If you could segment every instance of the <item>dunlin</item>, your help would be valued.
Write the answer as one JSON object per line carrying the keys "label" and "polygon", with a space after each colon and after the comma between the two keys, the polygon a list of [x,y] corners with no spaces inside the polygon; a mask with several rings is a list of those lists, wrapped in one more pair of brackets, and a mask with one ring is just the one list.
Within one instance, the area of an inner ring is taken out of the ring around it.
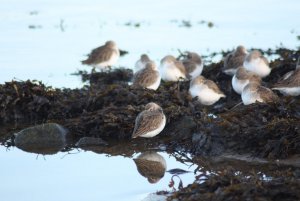
{"label": "dunlin", "polygon": [[211,80],[206,79],[202,76],[197,76],[197,77],[192,80],[191,79],[189,91],[192,97],[197,97],[201,104],[206,105],[211,105],[218,101],[220,98],[225,97],[226,97],[224,94],[215,83]]}
{"label": "dunlin", "polygon": [[167,56],[166,56],[161,60],[159,69],[161,76],[164,81],[178,81],[181,79],[186,79],[186,71],[184,66],[181,61],[175,60],[177,59],[173,56],[169,55]]}
{"label": "dunlin", "polygon": [[296,96],[300,95],[300,68],[297,68],[296,70],[292,72],[290,76],[285,79],[280,81],[273,86],[272,89],[274,90],[278,90],[284,95]]}
{"label": "dunlin", "polygon": [[87,59],[82,61],[82,64],[86,64],[98,68],[102,70],[108,67],[110,68],[110,67],[116,63],[119,58],[120,54],[119,50],[115,42],[113,41],[107,41],[104,45],[92,50]]}
{"label": "dunlin", "polygon": [[236,50],[235,50],[227,55],[226,56],[224,59],[224,66],[222,70],[225,74],[232,76],[236,73],[238,67],[242,66],[245,58],[246,57],[248,53],[245,47],[240,45],[240,46],[237,47]]}
{"label": "dunlin", "polygon": [[[289,77],[294,74],[295,70],[291,70],[293,71],[290,71],[284,74],[280,80],[277,82],[281,82],[283,80],[287,79]],[[296,71],[298,69],[300,69],[300,55],[299,57],[296,64],[296,69],[295,67]]]}
{"label": "dunlin", "polygon": [[182,61],[183,65],[185,66],[186,72],[188,78],[193,79],[199,75],[201,75],[203,68],[203,61],[201,57],[201,56],[196,53],[192,52],[186,52],[185,58]]}
{"label": "dunlin", "polygon": [[246,69],[253,72],[257,74],[261,77],[265,77],[270,74],[271,70],[270,66],[269,68],[269,63],[267,59],[257,50],[254,50],[248,54],[245,59],[243,65]]}
{"label": "dunlin", "polygon": [[145,67],[139,71],[134,74],[133,82],[133,86],[138,86],[150,89],[156,90],[159,86],[161,81],[161,77],[154,62],[150,62],[146,64],[146,67]]}
{"label": "dunlin", "polygon": [[148,179],[149,183],[156,183],[164,176],[167,166],[165,159],[160,155],[158,153],[151,151],[147,151],[149,152],[145,152],[139,155],[137,158],[133,159],[137,167],[137,169],[140,174]]}
{"label": "dunlin", "polygon": [[132,136],[132,138],[141,137],[151,138],[157,135],[164,129],[166,122],[166,118],[161,107],[155,103],[151,102],[152,103],[148,103],[145,107],[145,110],[138,114],[135,121],[135,127]]}
{"label": "dunlin", "polygon": [[152,62],[147,54],[143,54],[139,57],[141,58],[135,63],[135,69],[134,67],[135,72],[137,72],[141,70],[146,67],[147,63]]}
{"label": "dunlin", "polygon": [[242,66],[238,68],[235,75],[232,78],[232,86],[235,92],[239,94],[242,94],[243,88],[250,82],[261,82],[261,78],[256,74],[253,72],[247,70],[243,67]]}
{"label": "dunlin", "polygon": [[263,86],[261,86],[259,82],[250,82],[249,84],[245,86],[242,92],[242,100],[244,104],[244,105],[248,105],[257,102],[267,103],[276,102],[279,100],[278,96],[270,89]]}

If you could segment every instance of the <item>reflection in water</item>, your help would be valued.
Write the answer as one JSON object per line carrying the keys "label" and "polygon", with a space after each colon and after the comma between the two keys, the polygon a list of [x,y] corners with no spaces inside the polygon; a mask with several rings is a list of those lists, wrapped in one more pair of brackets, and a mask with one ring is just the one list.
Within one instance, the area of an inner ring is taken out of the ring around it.
{"label": "reflection in water", "polygon": [[149,183],[157,183],[164,175],[167,167],[165,159],[160,155],[158,153],[151,151],[147,152],[145,152],[139,155],[137,158],[133,159],[137,167],[137,169],[140,174],[148,179]]}
{"label": "reflection in water", "polygon": [[48,154],[54,154],[56,153],[65,147],[66,143],[66,135],[67,131],[61,126],[55,123],[46,123],[48,124],[44,124],[27,128],[15,134],[15,137],[14,142],[17,147],[22,150],[28,152],[36,153],[45,155]]}
{"label": "reflection in water", "polygon": [[83,137],[79,139],[79,140],[75,145],[78,147],[83,149],[86,148],[96,146],[107,145],[109,144],[100,138],[90,137]]}

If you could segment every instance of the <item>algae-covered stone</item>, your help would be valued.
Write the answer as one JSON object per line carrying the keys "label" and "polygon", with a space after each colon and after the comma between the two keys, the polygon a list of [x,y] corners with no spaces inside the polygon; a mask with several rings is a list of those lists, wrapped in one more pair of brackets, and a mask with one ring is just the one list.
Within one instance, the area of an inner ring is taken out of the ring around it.
{"label": "algae-covered stone", "polygon": [[28,152],[36,153],[41,154],[54,154],[56,153],[65,147],[66,141],[66,135],[67,131],[61,126],[55,123],[46,123],[48,124],[44,124],[31,127],[25,129],[15,134],[15,137],[14,142],[17,147],[22,150]]}
{"label": "algae-covered stone", "polygon": [[94,146],[100,146],[109,144],[100,138],[90,137],[82,137],[84,138],[80,138],[78,142],[76,144],[77,147],[82,148]]}

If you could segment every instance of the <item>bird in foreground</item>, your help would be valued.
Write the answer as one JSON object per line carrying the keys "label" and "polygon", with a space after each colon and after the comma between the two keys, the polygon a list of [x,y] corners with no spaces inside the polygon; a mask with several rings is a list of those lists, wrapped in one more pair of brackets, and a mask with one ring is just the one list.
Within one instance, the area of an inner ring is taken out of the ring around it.
{"label": "bird in foreground", "polygon": [[161,78],[165,81],[178,81],[181,79],[186,79],[186,71],[184,66],[181,61],[175,60],[177,59],[173,56],[169,55],[163,58],[160,63],[159,69],[161,76]]}
{"label": "bird in foreground", "polygon": [[186,76],[191,79],[193,79],[202,73],[203,69],[203,61],[201,57],[201,56],[194,52],[191,52],[187,51],[185,57],[182,61],[183,64],[186,70]]}
{"label": "bird in foreground", "polygon": [[211,105],[218,101],[220,98],[225,97],[226,97],[224,94],[215,83],[211,80],[209,80],[200,75],[201,76],[198,76],[192,80],[191,79],[189,91],[192,97],[197,97],[201,104],[206,105]]}
{"label": "bird in foreground", "polygon": [[151,138],[157,135],[164,129],[166,122],[166,118],[161,107],[155,103],[151,102],[146,105],[144,110],[137,115],[135,122],[135,127],[132,136],[132,138],[141,137]]}
{"label": "bird in foreground", "polygon": [[149,183],[156,183],[164,176],[167,166],[165,159],[160,155],[158,153],[151,151],[147,151],[149,152],[145,152],[139,155],[137,158],[133,159],[137,167],[137,169],[140,174],[148,179]]}
{"label": "bird in foreground", "polygon": [[245,86],[242,92],[242,96],[241,94],[242,100],[244,105],[247,105],[258,102],[265,103],[279,102],[279,97],[270,89],[263,86],[261,86],[259,82],[250,82],[249,84]]}
{"label": "bird in foreground", "polygon": [[146,67],[145,67],[139,71],[134,74],[133,82],[133,86],[137,86],[155,90],[159,87],[161,81],[161,77],[154,62],[150,62],[146,64]]}
{"label": "bird in foreground", "polygon": [[271,68],[269,67],[269,63],[266,57],[263,56],[260,51],[256,50],[254,50],[248,54],[245,59],[243,65],[246,69],[255,73],[261,77],[265,77],[269,75],[271,71]]}
{"label": "bird in foreground", "polygon": [[243,65],[244,60],[246,57],[248,53],[245,47],[241,45],[240,45],[232,52],[225,56],[224,61],[224,67],[223,65],[222,71],[226,74],[231,76],[235,75],[236,72],[238,68],[239,67]]}
{"label": "bird in foreground", "polygon": [[141,58],[137,61],[136,61],[134,70],[136,71],[134,72],[137,72],[145,68],[147,64],[147,63],[152,62],[147,54],[143,54],[139,57]]}
{"label": "bird in foreground", "polygon": [[272,88],[273,90],[277,90],[281,92],[284,95],[296,96],[300,95],[300,68],[297,68],[296,70],[291,73],[291,75],[285,79],[280,81],[273,86]]}
{"label": "bird in foreground", "polygon": [[99,47],[92,50],[87,59],[82,61],[82,64],[85,64],[93,66],[95,68],[97,68],[103,70],[108,67],[109,68],[117,62],[119,58],[120,54],[120,52],[115,42],[113,41],[107,41],[105,44],[105,45]]}
{"label": "bird in foreground", "polygon": [[250,82],[257,82],[261,83],[261,79],[258,75],[253,72],[247,70],[243,67],[242,66],[238,68],[235,75],[232,78],[232,86],[235,92],[239,94],[242,94],[243,88]]}

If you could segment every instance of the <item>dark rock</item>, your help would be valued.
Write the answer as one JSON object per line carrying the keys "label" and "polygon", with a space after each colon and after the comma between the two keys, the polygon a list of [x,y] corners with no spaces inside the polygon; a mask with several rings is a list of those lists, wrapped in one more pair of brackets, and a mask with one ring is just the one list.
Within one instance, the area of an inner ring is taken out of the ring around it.
{"label": "dark rock", "polygon": [[66,143],[66,137],[67,131],[61,126],[57,124],[53,123],[47,123],[49,124],[44,124],[32,127],[27,128],[15,134],[14,144],[20,149],[24,150],[23,151],[35,153],[46,155],[47,154],[54,154],[61,150],[65,147]]}

